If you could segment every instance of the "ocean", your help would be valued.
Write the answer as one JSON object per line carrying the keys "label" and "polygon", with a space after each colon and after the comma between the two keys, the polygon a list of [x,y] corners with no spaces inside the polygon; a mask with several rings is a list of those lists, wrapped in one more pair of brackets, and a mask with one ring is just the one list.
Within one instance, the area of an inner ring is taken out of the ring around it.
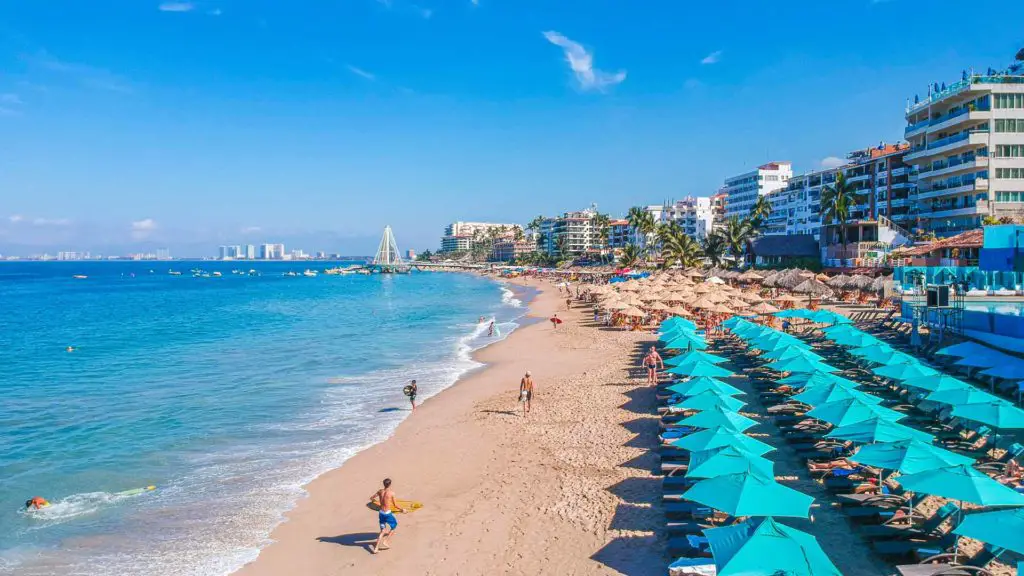
{"label": "ocean", "polygon": [[[479,366],[470,353],[507,336],[522,322],[526,309],[512,291],[495,281],[465,274],[415,273],[408,275],[287,276],[315,265],[281,262],[95,262],[41,263],[0,263],[0,574],[179,575],[226,575],[254,557],[285,513],[302,495],[302,486],[368,446],[384,440],[409,413],[402,386],[417,378],[421,401],[452,385],[459,376]],[[53,504],[38,512],[24,512],[24,501],[38,494]],[[493,318],[498,334],[489,338],[486,327]],[[210,276],[193,277],[192,267],[203,268]],[[154,484],[156,491],[137,491]]]}

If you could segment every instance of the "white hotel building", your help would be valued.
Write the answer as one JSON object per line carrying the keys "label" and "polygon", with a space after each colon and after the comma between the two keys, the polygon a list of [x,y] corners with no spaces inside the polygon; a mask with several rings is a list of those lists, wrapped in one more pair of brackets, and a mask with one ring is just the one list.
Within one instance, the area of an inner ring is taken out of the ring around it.
{"label": "white hotel building", "polygon": [[727,194],[726,218],[738,217],[743,218],[749,215],[758,197],[786,187],[792,175],[792,167],[790,162],[771,162],[760,166],[756,170],[726,179],[725,184],[721,191]]}
{"label": "white hotel building", "polygon": [[441,239],[441,252],[450,252],[468,251],[473,248],[474,238],[478,235],[485,235],[493,230],[499,236],[515,235],[515,229],[522,229],[522,225],[505,223],[475,222],[467,222],[459,221],[448,224]]}
{"label": "white hotel building", "polygon": [[904,160],[918,168],[917,216],[920,226],[944,237],[979,227],[984,217],[1020,216],[1024,211],[1024,75],[1000,73],[989,75],[968,75],[950,86],[934,87],[926,98],[907,106],[905,136],[911,147]]}
{"label": "white hotel building", "polygon": [[695,240],[705,239],[711,231],[714,223],[714,213],[710,197],[695,197],[689,196],[681,200],[674,202],[667,202],[663,205],[655,205],[647,206],[646,210],[652,214],[656,223],[676,222],[686,234]]}

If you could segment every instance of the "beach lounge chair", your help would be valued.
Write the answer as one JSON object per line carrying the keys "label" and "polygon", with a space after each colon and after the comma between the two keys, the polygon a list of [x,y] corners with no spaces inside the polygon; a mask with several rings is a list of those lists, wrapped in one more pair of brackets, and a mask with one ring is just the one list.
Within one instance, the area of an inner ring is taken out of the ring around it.
{"label": "beach lounge chair", "polygon": [[965,557],[961,554],[959,563],[952,563],[954,554],[946,552],[927,557],[917,564],[901,565],[895,567],[901,576],[991,576],[991,572],[987,571],[987,565],[1003,553],[1004,549],[985,545],[973,556]]}
{"label": "beach lounge chair", "polygon": [[663,508],[666,518],[672,520],[707,520],[711,518],[716,514],[715,510],[710,507],[690,501],[683,501],[679,502],[667,502],[663,503]]}
{"label": "beach lounge chair", "polygon": [[703,557],[711,557],[711,551],[710,546],[706,537],[694,535],[687,535],[669,539],[668,546],[668,551],[670,555],[692,558]]}
{"label": "beach lounge chair", "polygon": [[907,523],[911,518],[917,516],[915,511],[910,516],[894,517],[879,525],[862,526],[861,533],[865,536],[872,539],[899,539],[939,537],[947,534],[939,529],[943,523],[958,512],[959,508],[955,503],[949,502],[941,507],[930,517],[926,518],[916,526],[911,526]]}
{"label": "beach lounge chair", "polygon": [[905,512],[909,506],[911,510],[925,499],[926,495],[916,493],[909,503],[905,496],[893,494],[866,494],[837,494],[836,497],[845,515],[853,520],[860,522],[871,522],[891,518],[901,511]]}

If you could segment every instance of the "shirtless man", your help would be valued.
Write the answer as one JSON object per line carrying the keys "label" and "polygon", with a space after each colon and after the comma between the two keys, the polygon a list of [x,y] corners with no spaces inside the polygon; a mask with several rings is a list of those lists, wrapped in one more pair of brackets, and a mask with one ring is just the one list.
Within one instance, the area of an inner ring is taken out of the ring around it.
{"label": "shirtless man", "polygon": [[647,378],[648,384],[657,384],[658,379],[657,374],[658,368],[664,369],[664,362],[660,355],[656,352],[655,347],[651,346],[647,355],[643,359],[642,364],[647,370]]}
{"label": "shirtless man", "polygon": [[521,381],[520,388],[520,400],[523,404],[524,410],[524,417],[530,412],[532,397],[534,390],[534,383],[532,379],[531,372],[527,371]]}
{"label": "shirtless man", "polygon": [[374,545],[371,551],[373,554],[377,554],[379,550],[385,550],[389,549],[388,542],[389,537],[394,534],[397,528],[397,521],[394,516],[394,511],[405,513],[404,509],[398,506],[393,492],[390,487],[392,482],[390,478],[383,479],[383,489],[377,491],[371,498],[371,502],[376,502],[379,507],[379,520],[380,532]]}

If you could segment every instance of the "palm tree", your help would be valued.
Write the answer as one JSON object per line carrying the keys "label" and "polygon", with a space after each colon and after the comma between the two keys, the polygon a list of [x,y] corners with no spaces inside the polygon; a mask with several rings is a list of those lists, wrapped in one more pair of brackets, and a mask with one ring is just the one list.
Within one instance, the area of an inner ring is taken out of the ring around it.
{"label": "palm tree", "polygon": [[767,196],[763,195],[759,195],[752,208],[750,217],[753,226],[756,230],[760,230],[772,211],[771,203]]}
{"label": "palm tree", "polygon": [[846,230],[845,225],[849,217],[851,207],[856,201],[854,189],[847,183],[844,171],[840,170],[836,172],[836,178],[833,184],[823,186],[821,192],[821,207],[823,215],[823,222],[828,223],[838,221],[840,225],[840,237],[842,245],[846,246]]}
{"label": "palm tree", "polygon": [[674,223],[659,227],[658,238],[664,267],[668,268],[675,264],[685,267],[694,266],[700,259],[700,248],[697,242],[687,235],[679,225]]}
{"label": "palm tree", "polygon": [[517,226],[513,228],[513,239],[517,242],[521,242],[525,237],[525,233],[522,227]]}
{"label": "palm tree", "polygon": [[739,261],[743,258],[748,242],[754,234],[754,229],[750,220],[746,219],[741,220],[734,216],[728,220],[725,228],[722,233],[723,240],[729,251],[732,256]]}
{"label": "palm tree", "polygon": [[728,246],[722,235],[714,231],[706,237],[702,244],[702,251],[712,267],[719,267],[723,262]]}
{"label": "palm tree", "polygon": [[557,255],[557,260],[564,260],[569,254],[568,239],[567,235],[563,235],[556,237],[554,242],[555,248]]}
{"label": "palm tree", "polygon": [[640,206],[633,206],[627,214],[627,218],[636,235],[643,238],[643,243],[646,248],[650,236],[655,233],[656,225],[652,214]]}
{"label": "palm tree", "polygon": [[643,256],[643,250],[635,244],[630,243],[623,249],[620,258],[620,265],[624,267],[633,267],[640,263]]}
{"label": "palm tree", "polygon": [[542,224],[545,219],[544,215],[539,215],[532,220],[527,224],[526,229],[536,232],[539,231]]}
{"label": "palm tree", "polygon": [[596,213],[591,219],[591,226],[596,228],[598,233],[600,254],[603,260],[608,244],[610,219],[607,214]]}

